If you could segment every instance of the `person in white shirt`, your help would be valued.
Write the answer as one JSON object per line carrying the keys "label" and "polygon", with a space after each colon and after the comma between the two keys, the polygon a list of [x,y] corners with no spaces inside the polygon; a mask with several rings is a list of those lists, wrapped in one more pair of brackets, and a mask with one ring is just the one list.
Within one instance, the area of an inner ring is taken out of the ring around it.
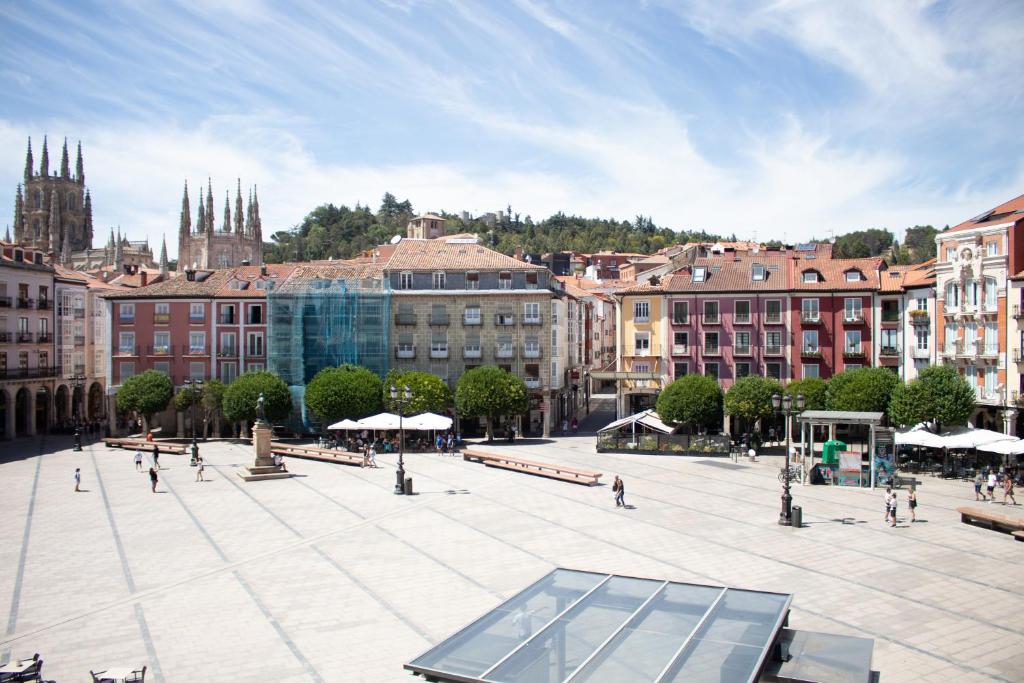
{"label": "person in white shirt", "polygon": [[990,503],[994,501],[994,491],[997,484],[997,477],[994,471],[990,470],[987,481],[987,490],[989,501]]}
{"label": "person in white shirt", "polygon": [[143,471],[143,457],[141,451],[137,450],[134,456],[134,460],[137,471]]}

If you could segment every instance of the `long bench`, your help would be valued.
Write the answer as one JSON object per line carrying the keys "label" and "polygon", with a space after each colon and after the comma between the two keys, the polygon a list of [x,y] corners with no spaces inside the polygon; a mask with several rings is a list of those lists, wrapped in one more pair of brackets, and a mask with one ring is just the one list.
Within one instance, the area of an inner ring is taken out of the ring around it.
{"label": "long bench", "polygon": [[362,454],[332,449],[326,449],[315,447],[286,444],[277,442],[271,442],[271,454],[293,457],[351,465],[362,466],[363,462]]}
{"label": "long bench", "polygon": [[1024,541],[1024,518],[1019,518],[977,508],[958,507],[956,512],[960,513],[962,523],[975,525],[1010,534],[1018,541]]}
{"label": "long bench", "polygon": [[468,461],[476,461],[484,464],[489,467],[496,467],[565,481],[590,486],[598,485],[602,473],[528,460],[468,448],[463,450],[463,460]]}
{"label": "long bench", "polygon": [[186,445],[154,441],[147,441],[143,439],[111,438],[104,438],[105,445],[109,448],[119,448],[131,450],[140,450],[152,452],[157,446],[162,453],[185,454],[188,449]]}

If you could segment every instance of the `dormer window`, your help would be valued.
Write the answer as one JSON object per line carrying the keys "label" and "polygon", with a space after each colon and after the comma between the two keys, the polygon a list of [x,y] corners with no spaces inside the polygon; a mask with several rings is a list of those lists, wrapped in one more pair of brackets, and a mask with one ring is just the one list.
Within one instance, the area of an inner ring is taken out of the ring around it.
{"label": "dormer window", "polygon": [[438,271],[433,273],[433,289],[438,289],[442,290],[446,288],[446,273],[443,271]]}
{"label": "dormer window", "polygon": [[802,273],[802,283],[819,283],[819,275],[817,271],[811,270],[807,270]]}
{"label": "dormer window", "polygon": [[694,267],[692,281],[695,283],[705,282],[706,278],[706,267]]}
{"label": "dormer window", "polygon": [[764,265],[760,264],[754,264],[752,268],[752,281],[764,281],[765,279],[766,273]]}
{"label": "dormer window", "polygon": [[848,270],[845,274],[847,282],[857,282],[863,279],[862,275],[860,271],[855,269],[853,270]]}
{"label": "dormer window", "polygon": [[400,272],[400,289],[405,290],[413,289],[413,273],[408,271]]}

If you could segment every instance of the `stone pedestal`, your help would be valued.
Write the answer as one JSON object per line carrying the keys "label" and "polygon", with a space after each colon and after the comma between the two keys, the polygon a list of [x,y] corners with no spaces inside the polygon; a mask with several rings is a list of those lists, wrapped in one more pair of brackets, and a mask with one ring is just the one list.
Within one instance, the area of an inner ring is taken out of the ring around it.
{"label": "stone pedestal", "polygon": [[254,465],[237,470],[237,474],[245,481],[257,481],[261,480],[290,478],[293,474],[289,472],[283,472],[274,465],[271,450],[272,429],[269,424],[257,421],[252,428],[252,441],[255,458]]}

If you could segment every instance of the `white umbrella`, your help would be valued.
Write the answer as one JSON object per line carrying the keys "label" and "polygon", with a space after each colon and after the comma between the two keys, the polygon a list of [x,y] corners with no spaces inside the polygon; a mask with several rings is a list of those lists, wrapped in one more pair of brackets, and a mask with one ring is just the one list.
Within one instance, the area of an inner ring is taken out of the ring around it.
{"label": "white umbrella", "polygon": [[895,443],[899,445],[905,445],[920,446],[932,448],[942,448],[945,444],[940,436],[931,432],[919,425],[913,428],[904,430],[897,430],[895,437]]}
{"label": "white umbrella", "polygon": [[990,443],[978,447],[978,450],[1006,455],[1017,455],[1024,454],[1024,440],[1014,438],[1014,440],[1004,440]]}
{"label": "white umbrella", "polygon": [[328,426],[328,430],[346,430],[361,429],[361,426],[355,421],[349,419],[345,419]]}
{"label": "white umbrella", "polygon": [[968,428],[958,428],[940,435],[942,442],[941,446],[951,449],[960,449],[975,448],[1001,441],[1016,440],[1016,437],[1002,433],[984,429]]}
{"label": "white umbrella", "polygon": [[451,418],[427,412],[404,419],[405,429],[428,431],[433,430],[449,430],[454,422]]}
{"label": "white umbrella", "polygon": [[397,430],[400,426],[399,422],[400,420],[399,416],[394,414],[385,412],[359,420],[356,424],[358,429],[383,430]]}

